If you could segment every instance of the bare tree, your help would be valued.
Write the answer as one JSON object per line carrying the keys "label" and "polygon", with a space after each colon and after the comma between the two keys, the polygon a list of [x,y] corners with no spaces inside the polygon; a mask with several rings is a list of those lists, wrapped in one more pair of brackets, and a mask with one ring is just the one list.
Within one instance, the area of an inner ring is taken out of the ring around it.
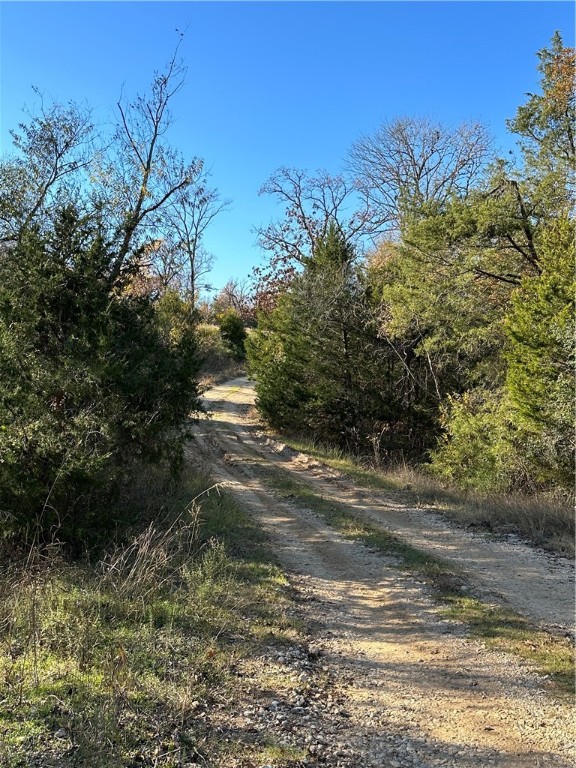
{"label": "bare tree", "polygon": [[444,203],[453,196],[465,196],[484,171],[491,154],[491,140],[485,128],[477,123],[465,123],[454,129],[428,119],[404,117],[383,123],[374,134],[364,136],[354,143],[349,153],[348,168],[354,175],[358,189],[365,197],[367,206],[371,212],[372,229],[382,232],[398,229],[404,216],[412,214],[428,202]]}
{"label": "bare tree", "polygon": [[212,302],[212,311],[216,315],[225,311],[231,309],[238,313],[244,322],[249,325],[255,321],[255,311],[253,291],[251,283],[247,280],[230,279],[219,292]]}
{"label": "bare tree", "polygon": [[[23,232],[34,222],[40,226],[56,200],[63,203],[66,196],[75,198],[76,204],[80,196],[78,177],[91,163],[93,155],[92,137],[93,131],[90,112],[72,103],[65,106],[58,103],[46,107],[39,91],[34,89],[41,101],[38,115],[30,115],[30,123],[20,123],[18,130],[10,131],[18,155],[0,160],[0,241],[19,240]],[[72,186],[77,194],[71,194]]]}
{"label": "bare tree", "polygon": [[141,264],[143,269],[154,279],[159,291],[163,293],[168,290],[174,290],[181,294],[185,293],[187,287],[185,277],[187,263],[185,255],[177,242],[166,237],[159,237],[158,239],[152,240],[141,249]]}
{"label": "bare tree", "polygon": [[211,270],[213,258],[203,245],[204,234],[217,215],[228,209],[231,201],[220,197],[219,191],[207,185],[209,174],[200,167],[200,173],[191,185],[180,190],[175,194],[172,202],[166,211],[166,223],[169,230],[171,241],[176,249],[180,251],[187,290],[191,303],[195,303],[200,285],[199,280]]}
{"label": "bare tree", "polygon": [[100,234],[114,256],[109,272],[109,282],[112,287],[120,275],[142,271],[143,285],[154,285],[154,290],[165,290],[169,285],[189,294],[194,302],[199,280],[210,269],[212,259],[202,244],[205,231],[214,218],[229,205],[208,182],[210,176],[200,158],[185,162],[181,154],[168,144],[166,134],[172,122],[170,106],[183,87],[186,70],[178,58],[179,44],[164,69],[154,75],[149,92],[127,103],[122,96],[117,103],[117,123],[113,135],[94,134],[89,112],[74,104],[45,107],[42,101],[39,114],[11,134],[18,154],[0,160],[0,242],[16,241],[31,224],[41,227],[55,205],[70,204],[97,223]]}
{"label": "bare tree", "polygon": [[143,225],[146,221],[152,228],[159,225],[159,214],[171,199],[198,180],[202,172],[202,161],[196,158],[186,165],[179,155],[166,144],[164,137],[172,121],[169,104],[184,85],[185,67],[177,59],[178,47],[162,73],[155,73],[149,95],[139,96],[127,105],[120,99],[117,104],[119,119],[113,145],[115,152],[101,174],[101,188],[106,199],[111,193],[115,198],[115,207],[120,213],[116,234],[118,245],[112,280],[119,276],[129,254],[143,242],[135,240],[137,232],[141,233],[141,240],[146,238]]}
{"label": "bare tree", "polygon": [[356,242],[369,232],[370,213],[357,194],[356,186],[341,175],[334,176],[324,171],[318,171],[316,176],[309,176],[306,171],[292,168],[280,167],[261,188],[260,194],[274,195],[284,207],[284,215],[281,220],[257,229],[258,243],[263,249],[272,253],[276,259],[303,264],[314,252],[315,244],[325,237],[331,222],[335,223],[345,235],[347,241]]}
{"label": "bare tree", "polygon": [[338,228],[347,243],[355,247],[356,252],[361,253],[364,240],[372,234],[372,215],[365,195],[360,194],[355,184],[342,175],[332,175],[325,171],[318,171],[315,176],[310,176],[306,171],[293,168],[280,167],[261,188],[260,194],[274,195],[285,210],[282,218],[256,230],[259,245],[270,254],[266,264],[253,270],[255,302],[259,309],[269,310],[275,305],[278,295],[283,292],[301,266],[306,264],[314,255],[317,243],[323,241],[332,223]]}

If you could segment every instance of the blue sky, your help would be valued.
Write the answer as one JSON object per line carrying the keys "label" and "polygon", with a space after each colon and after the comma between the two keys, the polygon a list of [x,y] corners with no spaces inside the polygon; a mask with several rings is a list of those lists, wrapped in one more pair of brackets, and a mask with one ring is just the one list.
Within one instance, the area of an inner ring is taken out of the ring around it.
{"label": "blue sky", "polygon": [[451,123],[472,119],[485,122],[504,150],[512,140],[506,135],[505,121],[537,86],[536,51],[547,45],[557,28],[567,44],[574,45],[574,5],[570,2],[415,2],[137,2],[1,2],[0,6],[0,150],[10,149],[8,130],[22,120],[21,107],[35,103],[31,85],[37,86],[49,99],[83,102],[93,107],[95,119],[103,125],[113,120],[114,107],[123,86],[127,96],[146,89],[155,70],[161,69],[179,39],[175,29],[188,29],[180,51],[188,68],[187,83],[172,104],[175,121],[169,140],[187,156],[201,156],[212,169],[212,182],[233,202],[231,210],[222,214],[207,234],[206,245],[217,259],[210,280],[219,288],[231,277],[244,278],[261,258],[252,228],[268,222],[276,214],[272,201],[258,195],[258,190],[274,170],[282,165],[337,173],[353,140],[372,131],[384,120],[404,115],[429,116]]}

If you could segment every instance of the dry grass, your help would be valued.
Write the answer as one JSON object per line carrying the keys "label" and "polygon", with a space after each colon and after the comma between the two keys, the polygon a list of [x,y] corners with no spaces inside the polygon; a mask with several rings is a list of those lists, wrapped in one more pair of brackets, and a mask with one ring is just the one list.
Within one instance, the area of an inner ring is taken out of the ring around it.
{"label": "dry grass", "polygon": [[[199,499],[195,497],[209,485],[204,481],[195,481],[180,489],[180,499],[166,500],[161,514],[126,541],[112,546],[95,563],[69,561],[57,544],[23,553],[0,551],[0,764],[5,768],[26,768],[35,764],[44,768],[116,768],[121,765],[145,765],[169,768],[197,762],[207,766],[219,766],[220,747],[207,712],[232,698],[234,664],[241,656],[257,652],[271,635],[291,637],[296,632],[284,613],[290,597],[282,573],[271,563],[262,535],[238,505],[213,487]],[[249,751],[258,762],[258,748],[239,743],[234,749],[239,756]]]}
{"label": "dry grass", "polygon": [[305,452],[332,467],[350,476],[360,485],[371,489],[394,493],[408,504],[431,508],[445,515],[459,525],[479,528],[499,534],[513,533],[538,545],[565,556],[574,557],[575,549],[575,526],[574,507],[571,500],[550,494],[531,495],[511,494],[486,494],[465,492],[441,482],[421,469],[403,465],[377,468],[336,451],[312,445],[283,435],[281,440],[293,449]]}
{"label": "dry grass", "polygon": [[574,553],[575,522],[573,505],[568,499],[550,494],[527,495],[519,494],[493,494],[474,492],[463,492],[456,488],[447,485],[417,469],[406,467],[397,467],[385,471],[384,475],[398,490],[407,492],[420,504],[433,507],[461,525],[481,528],[496,533],[514,533],[552,551],[572,557]]}

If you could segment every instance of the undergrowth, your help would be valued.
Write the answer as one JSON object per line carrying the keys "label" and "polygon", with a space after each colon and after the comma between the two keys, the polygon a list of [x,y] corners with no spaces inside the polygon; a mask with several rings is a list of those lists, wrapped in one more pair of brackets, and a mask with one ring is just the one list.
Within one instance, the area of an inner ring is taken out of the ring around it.
{"label": "undergrowth", "polygon": [[144,765],[174,768],[195,762],[217,766],[222,747],[214,737],[215,730],[208,713],[214,703],[231,695],[234,663],[266,642],[292,639],[297,631],[285,612],[290,598],[283,575],[271,562],[262,534],[234,501],[215,487],[205,493],[207,482],[191,479],[160,515],[123,542],[109,548],[94,561],[69,561],[57,544],[20,553],[4,548],[0,565],[0,678],[3,682],[0,703],[0,764],[5,768],[24,768],[35,764],[46,768],[113,768]]}

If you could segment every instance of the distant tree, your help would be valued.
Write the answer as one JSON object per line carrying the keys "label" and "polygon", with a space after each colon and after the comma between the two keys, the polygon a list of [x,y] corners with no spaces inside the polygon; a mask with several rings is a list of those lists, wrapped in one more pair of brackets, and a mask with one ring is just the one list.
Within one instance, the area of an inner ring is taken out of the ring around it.
{"label": "distant tree", "polygon": [[401,448],[411,450],[416,448],[408,436],[413,430],[409,424],[416,412],[406,407],[395,380],[397,375],[397,351],[378,333],[378,316],[362,271],[355,263],[355,250],[334,222],[328,226],[327,234],[315,244],[314,256],[307,258],[303,272],[293,280],[288,290],[281,296],[275,309],[260,316],[257,329],[247,339],[249,370],[256,380],[257,404],[262,413],[273,425],[303,433],[315,439],[363,454],[374,453],[378,457]]}
{"label": "distant tree", "polygon": [[205,232],[217,216],[228,209],[231,201],[221,199],[218,191],[208,185],[208,174],[200,163],[198,175],[190,186],[178,191],[166,210],[166,228],[169,233],[170,250],[179,255],[180,273],[189,301],[195,306],[199,291],[203,287],[200,281],[210,270],[213,264],[213,258],[206,250],[203,243]]}
{"label": "distant tree", "polygon": [[252,287],[248,280],[230,279],[218,293],[213,300],[211,306],[211,312],[216,316],[230,309],[241,317],[244,326],[254,326],[256,318],[255,313],[254,298]]}
{"label": "distant tree", "polygon": [[399,230],[404,217],[418,215],[424,205],[434,203],[441,206],[453,198],[465,197],[471,189],[481,178],[489,158],[491,141],[485,128],[478,124],[463,124],[456,128],[450,128],[438,122],[423,118],[404,117],[383,123],[373,135],[365,135],[355,142],[349,153],[348,166],[356,181],[357,186],[364,196],[372,230],[380,233]]}
{"label": "distant tree", "polygon": [[188,294],[188,282],[186,277],[187,267],[186,255],[178,242],[168,235],[145,243],[142,249],[140,261],[142,270],[146,271],[147,275],[157,286],[161,294],[168,291],[175,291],[184,296]]}
{"label": "distant tree", "polygon": [[282,218],[256,230],[260,247],[270,255],[264,266],[255,268],[253,272],[256,302],[260,309],[272,308],[278,295],[284,290],[306,261],[314,255],[316,244],[326,236],[332,222],[339,227],[346,241],[358,249],[363,239],[370,235],[369,212],[358,197],[354,184],[342,176],[334,176],[320,170],[315,177],[302,170],[283,167],[276,171],[262,187],[259,194],[273,195],[284,208]]}

